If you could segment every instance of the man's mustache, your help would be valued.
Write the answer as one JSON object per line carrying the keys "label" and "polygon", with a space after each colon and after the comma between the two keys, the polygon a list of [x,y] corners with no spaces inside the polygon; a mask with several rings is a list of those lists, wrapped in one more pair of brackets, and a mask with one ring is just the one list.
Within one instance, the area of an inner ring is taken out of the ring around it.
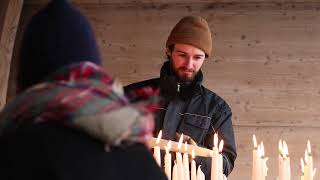
{"label": "man's mustache", "polygon": [[184,67],[180,67],[179,69],[178,67],[178,70],[190,72],[195,72],[195,70]]}

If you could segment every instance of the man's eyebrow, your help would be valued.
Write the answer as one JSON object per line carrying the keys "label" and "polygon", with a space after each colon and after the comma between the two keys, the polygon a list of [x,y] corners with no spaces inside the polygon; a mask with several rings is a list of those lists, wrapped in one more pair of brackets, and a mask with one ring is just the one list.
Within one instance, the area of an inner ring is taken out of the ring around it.
{"label": "man's eyebrow", "polygon": [[180,50],[176,50],[176,52],[187,54],[186,52]]}

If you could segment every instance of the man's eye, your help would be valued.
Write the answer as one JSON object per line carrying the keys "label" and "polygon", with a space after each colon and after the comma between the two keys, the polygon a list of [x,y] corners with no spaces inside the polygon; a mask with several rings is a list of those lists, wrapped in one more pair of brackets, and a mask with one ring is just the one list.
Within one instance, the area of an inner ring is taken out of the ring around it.
{"label": "man's eye", "polygon": [[181,54],[178,56],[182,57],[186,57],[186,55],[185,54]]}

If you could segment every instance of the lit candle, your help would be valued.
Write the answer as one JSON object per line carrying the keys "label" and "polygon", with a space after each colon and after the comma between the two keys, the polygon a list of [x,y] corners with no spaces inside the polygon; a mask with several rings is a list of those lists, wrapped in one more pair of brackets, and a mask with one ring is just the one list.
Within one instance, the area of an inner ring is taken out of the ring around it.
{"label": "lit candle", "polygon": [[178,162],[174,161],[173,171],[172,176],[172,180],[179,180],[178,175],[177,163]]}
{"label": "lit candle", "polygon": [[288,147],[285,141],[283,141],[284,149],[284,154],[285,152],[284,156],[285,160],[284,159],[285,167],[285,178],[286,176],[285,180],[290,180],[291,178],[291,172],[290,159],[288,149]]}
{"label": "lit candle", "polygon": [[196,164],[194,160],[195,156],[195,152],[196,151],[192,150],[192,155],[191,170],[191,180],[197,180],[196,168]]}
{"label": "lit candle", "polygon": [[219,148],[218,163],[218,170],[217,168],[218,174],[218,179],[221,180],[223,179],[223,158],[222,154],[224,143],[224,142],[222,139],[219,144]]}
{"label": "lit candle", "polygon": [[280,139],[279,144],[279,176],[279,180],[290,180],[291,178],[290,158],[289,156],[288,147],[285,141],[282,142]]}
{"label": "lit candle", "polygon": [[183,134],[182,134],[179,140],[178,147],[178,151],[176,153],[177,169],[178,175],[178,179],[180,180],[184,180],[184,168],[182,158],[182,156],[180,152],[182,144],[183,138]]}
{"label": "lit candle", "polygon": [[156,144],[157,144],[154,148],[154,154],[153,154],[156,161],[159,166],[161,167],[161,162],[160,147],[158,145],[160,141],[162,135],[162,131],[160,131],[157,138]]}
{"label": "lit candle", "polygon": [[267,175],[268,168],[267,165],[267,160],[270,158],[266,157],[265,156],[265,151],[264,146],[262,141],[260,146],[261,148],[261,180],[265,180],[265,178]]}
{"label": "lit candle", "polygon": [[301,158],[300,164],[301,162],[301,167],[302,173],[301,180],[304,180],[304,164],[305,166],[303,159]]}
{"label": "lit candle", "polygon": [[308,164],[311,171],[313,171],[313,160],[311,150],[311,145],[309,139],[307,144],[308,156]]}
{"label": "lit candle", "polygon": [[283,162],[284,164],[283,159],[283,148],[282,141],[280,138],[279,143],[279,149],[278,164],[278,174],[279,172],[278,176],[279,180],[284,180],[284,167]]}
{"label": "lit candle", "polygon": [[311,173],[309,168],[308,167],[309,163],[308,165],[308,151],[306,148],[305,152],[305,156],[304,157],[305,161],[304,170],[304,179],[306,180],[310,180],[311,178]]}
{"label": "lit candle", "polygon": [[254,148],[253,149],[252,160],[253,158],[252,163],[252,180],[259,180],[260,178],[260,170],[256,168],[258,168],[259,159],[258,154],[258,149],[256,137],[257,136],[253,135],[253,144]]}
{"label": "lit candle", "polygon": [[186,180],[190,180],[189,167],[189,160],[188,153],[187,148],[188,150],[187,146],[187,142],[185,142],[184,150],[185,150],[183,155],[183,159],[184,175],[184,179]]}
{"label": "lit candle", "polygon": [[308,152],[307,156],[308,154],[307,163],[308,170],[310,173],[310,180],[313,180],[314,174],[315,176],[315,171],[316,171],[313,167],[313,159],[311,151],[311,145],[309,140],[308,139],[307,148]]}
{"label": "lit candle", "polygon": [[262,158],[261,160],[262,154],[261,145],[258,145],[257,149],[256,164],[257,177],[258,179],[256,180],[260,180],[262,177]]}
{"label": "lit candle", "polygon": [[205,180],[205,174],[201,171],[200,170],[201,176],[201,180]]}
{"label": "lit candle", "polygon": [[201,165],[198,166],[197,175],[197,180],[203,180],[203,176],[202,175],[203,173],[201,169]]}
{"label": "lit candle", "polygon": [[165,148],[166,150],[165,159],[164,157],[165,165],[165,172],[168,178],[168,180],[171,180],[171,167],[172,169],[171,164],[171,155],[170,151],[171,147],[171,141],[169,141]]}
{"label": "lit candle", "polygon": [[218,141],[218,136],[216,132],[214,135],[213,145],[212,154],[211,174],[211,180],[218,180],[219,176],[218,171],[219,166],[219,162],[218,157],[219,159]]}

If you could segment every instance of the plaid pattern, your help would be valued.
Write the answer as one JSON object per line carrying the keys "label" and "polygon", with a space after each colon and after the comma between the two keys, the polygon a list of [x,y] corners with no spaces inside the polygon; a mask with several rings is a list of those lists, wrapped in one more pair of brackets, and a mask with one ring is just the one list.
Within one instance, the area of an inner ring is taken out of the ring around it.
{"label": "plaid pattern", "polygon": [[120,143],[124,140],[144,142],[151,136],[154,126],[152,111],[158,107],[157,100],[159,90],[147,88],[140,89],[130,92],[130,95],[143,100],[132,103],[125,97],[121,84],[110,76],[104,72],[102,68],[90,62],[82,62],[84,63],[75,64],[60,69],[46,80],[45,82],[32,87],[20,95],[12,102],[7,105],[0,115],[0,133],[13,130],[26,123],[34,123],[57,122],[73,128],[79,128],[111,145],[116,145]]}

